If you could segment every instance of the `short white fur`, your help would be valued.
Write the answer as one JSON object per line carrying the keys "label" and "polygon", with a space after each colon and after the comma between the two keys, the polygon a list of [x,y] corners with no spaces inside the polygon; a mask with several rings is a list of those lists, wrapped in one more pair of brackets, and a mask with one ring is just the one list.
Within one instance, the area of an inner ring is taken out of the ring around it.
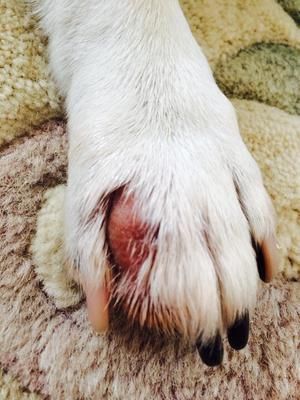
{"label": "short white fur", "polygon": [[[217,87],[206,59],[193,37],[177,0],[39,0],[37,6],[42,26],[49,39],[50,66],[61,92],[66,98],[69,138],[69,163],[67,197],[65,207],[65,239],[67,256],[79,270],[82,277],[100,285],[107,267],[105,228],[105,214],[99,207],[99,201],[119,187],[126,185],[137,197],[139,208],[150,225],[161,227],[157,238],[157,254],[153,265],[147,260],[141,269],[134,293],[130,293],[133,310],[137,301],[141,303],[139,319],[142,325],[150,309],[165,320],[165,329],[172,332],[175,328],[186,338],[194,340],[201,335],[207,340],[248,309],[252,309],[255,303],[258,280],[255,258],[250,239],[250,231],[258,243],[274,231],[273,212],[257,166],[247,150],[240,136],[235,113],[231,104]],[[117,291],[120,297],[128,296],[125,280]],[[149,296],[144,299],[140,295],[146,280],[149,287]],[[168,315],[164,317],[164,309],[168,310]]]}

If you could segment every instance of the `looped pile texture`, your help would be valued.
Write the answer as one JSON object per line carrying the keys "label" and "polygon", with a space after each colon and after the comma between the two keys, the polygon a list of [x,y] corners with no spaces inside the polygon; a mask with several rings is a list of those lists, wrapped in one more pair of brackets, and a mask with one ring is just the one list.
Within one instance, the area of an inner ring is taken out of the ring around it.
{"label": "looped pile texture", "polygon": [[88,324],[84,299],[78,287],[68,278],[63,261],[62,210],[66,179],[66,153],[67,141],[60,100],[47,69],[46,40],[42,35],[24,0],[0,0],[0,296],[1,300],[0,347],[0,399],[19,400],[44,398],[59,399],[238,399],[297,399],[299,395],[297,353],[299,344],[300,208],[300,28],[300,0],[181,0],[182,6],[195,36],[205,51],[221,89],[232,101],[236,109],[243,138],[261,168],[266,186],[273,200],[278,216],[278,238],[281,248],[281,273],[272,285],[261,285],[256,313],[253,317],[251,337],[248,348],[238,353],[229,349],[225,339],[226,353],[224,363],[220,368],[210,369],[201,364],[195,349],[181,343],[177,339],[169,340],[127,325],[122,315],[115,314],[110,333],[105,336],[94,336]]}

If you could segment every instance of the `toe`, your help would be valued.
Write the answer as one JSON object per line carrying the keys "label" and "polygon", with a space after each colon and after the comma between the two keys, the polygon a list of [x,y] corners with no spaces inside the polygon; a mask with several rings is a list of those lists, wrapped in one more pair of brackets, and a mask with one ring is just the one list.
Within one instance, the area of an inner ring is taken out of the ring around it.
{"label": "toe", "polygon": [[248,222],[243,213],[233,187],[233,190],[226,193],[220,189],[218,198],[228,199],[222,203],[222,208],[216,201],[213,208],[209,209],[209,215],[208,244],[215,261],[215,268],[218,274],[220,291],[222,304],[222,310],[223,324],[226,329],[235,324],[237,316],[241,316],[248,310],[252,310],[255,306],[258,282],[258,274],[253,249],[251,245]]}

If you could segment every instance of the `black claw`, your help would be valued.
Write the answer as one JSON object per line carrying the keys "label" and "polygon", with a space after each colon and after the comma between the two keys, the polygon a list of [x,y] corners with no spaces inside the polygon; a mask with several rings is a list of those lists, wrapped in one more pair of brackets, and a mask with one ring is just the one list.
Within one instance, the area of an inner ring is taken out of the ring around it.
{"label": "black claw", "polygon": [[203,345],[200,340],[196,345],[199,353],[202,360],[206,365],[211,366],[211,367],[220,365],[222,363],[224,352],[222,340],[220,335],[218,333],[215,338],[211,341],[204,345]]}
{"label": "black claw", "polygon": [[262,281],[266,281],[266,277],[265,264],[264,256],[261,248],[255,241],[252,237],[252,245],[255,251],[256,255],[256,260],[259,274],[260,278]]}
{"label": "black claw", "polygon": [[236,350],[240,350],[242,349],[247,345],[249,337],[250,322],[249,321],[249,314],[247,311],[243,316],[237,319],[234,323],[228,330],[228,340],[231,347]]}

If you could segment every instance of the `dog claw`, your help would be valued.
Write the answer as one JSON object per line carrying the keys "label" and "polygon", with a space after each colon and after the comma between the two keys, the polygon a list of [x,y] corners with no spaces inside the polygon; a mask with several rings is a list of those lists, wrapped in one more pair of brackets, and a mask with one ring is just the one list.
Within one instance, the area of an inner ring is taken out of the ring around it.
{"label": "dog claw", "polygon": [[276,242],[274,238],[269,238],[264,240],[261,244],[256,243],[254,239],[252,239],[252,244],[256,254],[256,258],[259,275],[262,280],[267,283],[271,281],[276,273],[278,269],[278,260],[276,246]]}
{"label": "dog claw", "polygon": [[108,310],[109,296],[109,290],[106,283],[102,286],[97,287],[93,287],[89,284],[85,283],[83,285],[86,296],[87,307],[88,313],[88,317],[93,329],[97,333],[103,333],[107,331],[109,327],[109,314]]}
{"label": "dog claw", "polygon": [[196,345],[199,353],[202,360],[207,366],[211,366],[211,367],[220,365],[222,363],[224,352],[222,340],[220,334],[217,334],[213,340],[203,345],[200,340]]}
{"label": "dog claw", "polygon": [[228,330],[228,340],[231,347],[236,350],[240,350],[242,349],[247,345],[249,337],[250,322],[249,321],[249,315],[248,310],[243,316],[237,319],[234,323]]}

